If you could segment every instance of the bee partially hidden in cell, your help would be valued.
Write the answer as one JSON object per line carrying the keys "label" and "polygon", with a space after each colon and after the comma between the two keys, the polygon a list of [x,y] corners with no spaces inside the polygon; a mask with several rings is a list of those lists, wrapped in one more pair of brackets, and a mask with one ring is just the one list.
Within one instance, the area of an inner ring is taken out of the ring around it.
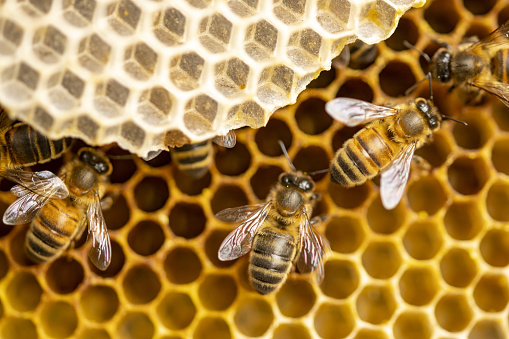
{"label": "bee partially hidden in cell", "polygon": [[[52,261],[61,255],[63,251],[69,247],[71,243],[80,237],[88,225],[88,234],[92,241],[92,247],[89,253],[89,258],[98,269],[105,270],[111,262],[111,244],[102,211],[100,200],[104,193],[112,167],[110,162],[104,153],[92,148],[82,148],[74,159],[65,165],[59,173],[69,191],[69,196],[63,199],[48,199],[41,189],[20,185],[13,187],[12,192],[19,197],[5,212],[3,219],[5,224],[20,224],[32,221],[26,237],[25,249],[29,257],[36,262]],[[57,187],[50,184],[46,189],[53,189]]]}
{"label": "bee partially hidden in cell", "polygon": [[409,176],[411,163],[415,150],[421,147],[439,127],[443,119],[448,119],[465,124],[465,123],[439,114],[431,99],[418,98],[413,101],[391,107],[378,106],[367,102],[349,98],[337,98],[326,103],[326,111],[335,119],[348,126],[354,126],[365,123],[370,123],[344,143],[342,147],[337,151],[330,167],[331,181],[346,187],[351,187],[362,184],[367,180],[371,179],[381,172],[381,198],[383,206],[387,209],[394,209],[401,199]]}
{"label": "bee partially hidden in cell", "polygon": [[265,203],[226,209],[216,214],[217,219],[227,222],[233,222],[244,221],[226,237],[219,249],[218,258],[223,261],[233,260],[251,251],[249,259],[249,275],[250,283],[257,292],[264,295],[275,291],[282,286],[295,261],[300,273],[306,273],[316,270],[318,282],[322,280],[324,272],[322,257],[330,251],[328,243],[324,241],[313,225],[322,219],[318,218],[309,219],[318,196],[314,191],[315,185],[310,175],[324,171],[315,172],[308,175],[295,169],[289,158],[283,143],[279,142],[293,172],[286,172],[281,174],[277,183],[271,190]]}

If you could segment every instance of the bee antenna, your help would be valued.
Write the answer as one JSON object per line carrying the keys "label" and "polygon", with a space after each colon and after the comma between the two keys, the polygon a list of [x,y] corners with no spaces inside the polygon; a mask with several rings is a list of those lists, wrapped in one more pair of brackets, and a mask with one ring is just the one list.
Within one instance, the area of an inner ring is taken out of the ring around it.
{"label": "bee antenna", "polygon": [[291,168],[293,172],[295,172],[297,171],[292,162],[288,154],[285,146],[283,142],[284,141],[278,140],[278,142],[286,158],[289,163],[290,167]]}
{"label": "bee antenna", "polygon": [[411,44],[406,40],[405,39],[402,43],[404,46],[417,52],[429,63],[427,64],[431,64],[431,59],[429,56],[429,55],[418,49],[413,45]]}
{"label": "bee antenna", "polygon": [[422,83],[426,80],[429,79],[430,93],[430,100],[433,102],[432,84],[431,79],[431,72],[428,72],[425,77],[413,85],[405,91],[405,96],[409,95],[412,92]]}
{"label": "bee antenna", "polygon": [[445,120],[449,120],[462,124],[466,126],[468,126],[468,124],[466,122],[452,118],[448,116],[442,115],[442,119]]}
{"label": "bee antenna", "polygon": [[312,176],[318,174],[330,172],[329,171],[328,167],[327,169],[320,170],[309,173],[307,174],[310,176]]}
{"label": "bee antenna", "polygon": [[115,160],[131,160],[135,157],[131,154],[125,154],[123,155],[107,155],[108,158]]}

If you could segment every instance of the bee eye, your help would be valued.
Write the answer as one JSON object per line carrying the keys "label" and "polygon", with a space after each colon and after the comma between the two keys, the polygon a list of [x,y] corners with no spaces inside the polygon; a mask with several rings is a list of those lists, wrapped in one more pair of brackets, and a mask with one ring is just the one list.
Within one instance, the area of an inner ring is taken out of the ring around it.
{"label": "bee eye", "polygon": [[83,162],[85,163],[89,163],[92,156],[90,152],[86,151],[82,152],[81,153],[79,156],[79,159]]}
{"label": "bee eye", "polygon": [[313,187],[312,183],[311,182],[307,180],[304,180],[299,183],[299,188],[306,192],[311,190]]}
{"label": "bee eye", "polygon": [[421,99],[416,101],[416,106],[420,111],[424,113],[428,113],[429,111],[429,107],[426,101]]}
{"label": "bee eye", "polygon": [[283,175],[280,179],[280,183],[285,186],[289,186],[290,185],[292,181],[290,176],[288,175]]}
{"label": "bee eye", "polygon": [[431,129],[434,129],[438,127],[438,122],[436,118],[430,118],[429,121],[429,125]]}

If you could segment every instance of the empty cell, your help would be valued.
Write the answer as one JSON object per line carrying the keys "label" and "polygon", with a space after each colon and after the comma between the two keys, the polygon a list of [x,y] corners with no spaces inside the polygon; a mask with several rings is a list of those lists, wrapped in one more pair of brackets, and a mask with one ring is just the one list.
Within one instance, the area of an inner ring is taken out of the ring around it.
{"label": "empty cell", "polygon": [[325,231],[325,236],[329,243],[332,250],[339,253],[353,253],[359,248],[364,241],[366,235],[362,223],[357,217],[347,216],[343,216],[341,217],[334,217],[328,221]]}
{"label": "empty cell", "polygon": [[183,247],[178,247],[171,250],[168,254],[164,262],[164,268],[168,279],[171,283],[178,284],[187,284],[196,280],[202,272],[202,265],[200,260],[196,253],[192,249]]}
{"label": "empty cell", "polygon": [[223,52],[227,50],[232,32],[232,24],[227,18],[220,14],[216,13],[204,19],[200,23],[200,35],[199,39],[202,45],[209,51],[213,53],[218,53]]}
{"label": "empty cell", "polygon": [[448,198],[442,184],[433,176],[422,176],[417,181],[411,182],[413,183],[407,187],[407,197],[409,205],[415,212],[425,212],[429,215],[433,215],[445,206]]}
{"label": "empty cell", "polygon": [[88,328],[83,330],[82,330],[77,339],[109,339],[111,338],[107,331],[103,329]]}
{"label": "empty cell", "polygon": [[494,339],[503,339],[507,337],[503,326],[498,319],[481,319],[474,325],[470,331],[468,339],[483,339],[487,338]]}
{"label": "empty cell", "polygon": [[357,186],[350,188],[346,188],[339,185],[332,183],[328,183],[328,193],[336,206],[346,209],[354,209],[363,206],[363,205],[369,196],[371,192],[371,185],[367,183]]}
{"label": "empty cell", "polygon": [[141,42],[127,47],[124,53],[124,68],[129,75],[138,80],[146,80],[150,78],[153,74],[157,63],[157,53],[145,43]]}
{"label": "empty cell", "polygon": [[[305,148],[302,148],[298,151],[293,160],[293,163],[296,168],[306,173],[311,173],[317,171],[325,170],[329,168],[329,158],[327,154],[323,148],[318,146],[310,146]],[[322,179],[326,174],[319,174],[313,175],[313,180],[317,182]]]}
{"label": "empty cell", "polygon": [[458,23],[461,16],[459,12],[460,11],[456,6],[456,2],[451,0],[446,0],[438,2],[433,2],[424,12],[424,18],[433,30],[438,33],[445,34],[452,32],[455,28]]}
{"label": "empty cell", "polygon": [[317,135],[327,130],[331,126],[333,119],[325,112],[325,101],[318,98],[310,98],[298,104],[295,114],[295,119],[300,130],[309,135]]}
{"label": "empty cell", "polygon": [[419,260],[428,260],[434,258],[441,248],[444,242],[443,236],[441,232],[441,228],[434,221],[416,221],[409,226],[403,237],[403,245],[407,253],[413,258]]}
{"label": "empty cell", "polygon": [[278,180],[279,176],[283,171],[280,167],[276,166],[266,165],[260,165],[255,174],[250,178],[251,187],[256,195],[258,199],[262,200],[266,198],[271,188],[275,185]]}
{"label": "empty cell", "polygon": [[260,0],[229,0],[228,5],[232,11],[232,12],[241,17],[245,17],[250,16],[254,14],[258,7],[258,1]]}
{"label": "empty cell", "polygon": [[109,229],[115,230],[124,227],[128,222],[130,218],[131,213],[129,207],[125,198],[122,194],[113,199],[112,205],[107,209],[103,210],[104,217]]}
{"label": "empty cell", "polygon": [[191,133],[198,135],[200,135],[211,131],[218,111],[218,104],[216,100],[207,95],[203,94],[193,98],[187,102],[184,117],[184,123]]}
{"label": "empty cell", "polygon": [[509,285],[506,276],[501,274],[496,274],[488,273],[482,276],[475,286],[473,291],[473,295],[476,305],[483,311],[491,313],[504,311],[509,301]]}
{"label": "empty cell", "polygon": [[240,187],[232,185],[221,185],[216,191],[211,201],[211,208],[213,213],[216,214],[224,209],[247,205],[248,201],[244,191]]}
{"label": "empty cell", "polygon": [[46,131],[50,129],[53,126],[54,120],[52,116],[47,110],[40,106],[36,106],[33,113],[32,123],[42,129]]}
{"label": "empty cell", "polygon": [[180,191],[185,194],[192,196],[200,195],[203,191],[203,190],[209,187],[211,183],[212,177],[209,170],[203,177],[197,178],[187,174],[185,171],[181,171],[176,167],[173,172],[173,177],[175,178],[175,182]]}
{"label": "empty cell", "polygon": [[211,0],[186,0],[189,4],[195,7],[200,8],[204,8],[208,6],[210,4]]}
{"label": "empty cell", "polygon": [[[385,94],[392,97],[397,97],[404,96],[406,91],[413,85],[415,84],[416,80],[414,75],[411,69],[408,64],[400,61],[392,61],[387,63],[383,70],[379,74],[379,81],[380,87]],[[398,81],[394,81],[394,79],[398,79]]]}
{"label": "empty cell", "polygon": [[125,255],[121,246],[117,241],[111,240],[111,262],[107,269],[103,271],[98,269],[88,258],[88,264],[91,270],[97,275],[104,278],[115,277],[122,269],[124,265],[125,261]]}
{"label": "empty cell", "polygon": [[135,312],[131,311],[126,314],[123,317],[117,325],[116,332],[114,337],[118,338],[129,339],[152,339],[155,331],[154,325],[151,319],[145,313],[139,312]]}
{"label": "empty cell", "polygon": [[107,8],[108,21],[113,29],[120,35],[129,35],[134,33],[136,29],[140,19],[142,10],[131,0],[121,0],[110,4]]}
{"label": "empty cell", "polygon": [[403,41],[406,41],[413,45],[415,45],[418,40],[419,36],[419,32],[417,27],[413,20],[407,19],[403,17],[399,22],[395,31],[385,42],[387,46],[396,51],[400,51],[408,49],[403,45]]}
{"label": "empty cell", "polygon": [[478,149],[484,146],[494,133],[483,117],[478,114],[470,114],[472,115],[463,114],[460,119],[467,123],[467,126],[455,123],[452,128],[452,133],[457,145],[465,149]]}
{"label": "empty cell", "polygon": [[187,293],[171,292],[164,297],[158,305],[156,311],[159,319],[165,327],[171,330],[178,330],[183,329],[189,326],[195,317],[197,310],[192,300]]}
{"label": "empty cell", "polygon": [[237,286],[234,279],[230,275],[214,274],[208,274],[204,279],[200,285],[198,292],[199,297],[202,304],[205,308],[218,311],[223,311],[229,308],[234,301],[237,295]]}
{"label": "empty cell", "polygon": [[321,338],[325,339],[346,338],[352,331],[355,324],[355,320],[350,307],[348,304],[341,305],[334,304],[322,303],[316,312],[314,318],[314,327]]}
{"label": "empty cell", "polygon": [[40,318],[41,324],[44,331],[47,335],[53,338],[65,338],[71,336],[77,328],[78,322],[76,311],[72,305],[63,301],[55,301],[47,304],[43,307]]}
{"label": "empty cell", "polygon": [[16,22],[6,19],[0,19],[0,53],[8,55],[13,54],[21,43],[23,38],[24,33],[22,28]]}
{"label": "empty cell", "polygon": [[149,220],[142,220],[133,228],[131,230],[128,235],[128,241],[129,245],[133,251],[140,255],[145,256],[149,256],[156,253],[162,246],[165,239],[165,235],[159,223]]}
{"label": "empty cell", "polygon": [[83,27],[92,23],[93,18],[96,5],[96,0],[67,0],[63,2],[63,15],[66,20],[71,24],[78,27]]}
{"label": "empty cell", "polygon": [[389,338],[385,332],[381,330],[373,329],[361,328],[357,333],[354,339],[387,339]]}
{"label": "empty cell", "polygon": [[233,260],[227,261],[222,261],[218,259],[218,253],[220,246],[225,238],[229,234],[231,230],[213,230],[205,241],[205,253],[207,257],[212,264],[217,267],[230,267],[237,261]]}
{"label": "empty cell", "polygon": [[283,142],[288,150],[292,143],[293,137],[292,133],[290,129],[287,124],[283,121],[275,118],[271,118],[268,122],[266,126],[261,128],[256,132],[255,137],[255,141],[259,151],[265,155],[273,157],[275,156],[279,156],[283,154],[281,148],[278,143],[279,140],[284,141]]}
{"label": "empty cell", "polygon": [[[389,4],[382,0],[378,0],[365,3],[360,9],[360,18],[362,18],[359,23],[357,29],[357,36],[362,40],[370,44],[372,44],[382,39],[389,34],[395,25],[395,23],[397,10]],[[374,16],[377,20],[373,20]]]}
{"label": "empty cell", "polygon": [[87,319],[93,322],[102,323],[111,319],[117,312],[119,305],[119,299],[116,292],[112,287],[104,285],[90,285],[81,293],[80,302],[80,307]]}
{"label": "empty cell", "polygon": [[206,317],[199,320],[194,332],[193,339],[228,339],[232,338],[230,330],[228,325],[224,319],[219,317]]}
{"label": "empty cell", "polygon": [[493,0],[488,0],[480,2],[473,0],[463,0],[464,7],[473,14],[476,15],[480,15],[487,14],[493,8],[497,1]]}
{"label": "empty cell", "polygon": [[38,17],[48,13],[51,10],[52,0],[22,0],[18,2],[21,3],[22,8],[31,16]]}
{"label": "empty cell", "polygon": [[323,28],[330,33],[338,33],[346,28],[350,15],[351,3],[347,0],[320,0],[318,3],[318,10],[316,19]]}
{"label": "empty cell", "polygon": [[466,201],[464,202],[455,202],[449,206],[444,217],[444,225],[449,235],[455,239],[460,240],[472,240],[482,230],[485,225],[485,220],[480,211],[478,205],[475,201]]}
{"label": "empty cell", "polygon": [[439,167],[445,163],[448,158],[449,160],[449,155],[452,151],[452,147],[445,133],[438,132],[433,133],[433,140],[427,143],[422,147],[420,149],[416,150],[415,154],[423,158],[434,168]]}
{"label": "empty cell", "polygon": [[460,157],[451,164],[448,169],[448,180],[454,190],[459,193],[465,195],[472,195],[477,193],[481,190],[488,179],[490,174],[489,169],[483,158],[479,157],[475,158]]}
{"label": "empty cell", "polygon": [[246,88],[250,69],[249,66],[238,58],[234,58],[218,63],[215,67],[215,87],[220,93],[226,97],[234,96]]}
{"label": "empty cell", "polygon": [[362,255],[362,264],[367,273],[372,277],[376,279],[388,279],[397,273],[402,261],[401,257],[397,248],[392,242],[380,241],[373,241],[368,244]]}
{"label": "empty cell", "polygon": [[43,291],[35,276],[31,273],[27,272],[18,272],[8,283],[5,290],[8,303],[17,311],[23,312],[32,311],[39,305]]}
{"label": "empty cell", "polygon": [[374,93],[369,84],[367,84],[364,80],[357,78],[352,78],[345,81],[340,88],[336,94],[336,97],[346,97],[353,98],[368,102],[372,102],[374,97]]}
{"label": "empty cell", "polygon": [[237,142],[234,148],[223,148],[219,150],[215,153],[215,165],[219,172],[225,175],[232,176],[237,176],[242,174],[246,172],[251,164],[251,160],[252,156],[248,149],[243,143]]}
{"label": "empty cell", "polygon": [[241,333],[250,337],[259,337],[266,333],[274,320],[274,316],[271,305],[266,300],[258,298],[250,298],[248,299],[244,299],[239,307],[235,311],[234,321],[237,328]]}
{"label": "empty cell", "polygon": [[265,104],[279,106],[283,105],[291,93],[294,86],[294,79],[295,75],[293,70],[283,65],[278,65],[274,66],[269,66],[262,70],[258,83],[257,97]]}
{"label": "empty cell", "polygon": [[1,76],[3,83],[3,91],[8,95],[10,99],[17,101],[23,101],[30,100],[34,91],[36,90],[39,82],[40,75],[34,68],[23,62],[22,62],[6,68]]}
{"label": "empty cell", "polygon": [[25,240],[28,228],[25,228],[18,232],[13,235],[9,242],[10,255],[12,259],[13,259],[15,263],[25,267],[34,266],[35,264],[27,255],[25,249]]}
{"label": "empty cell", "polygon": [[155,35],[160,41],[169,46],[181,43],[184,37],[186,24],[186,17],[178,9],[174,8],[167,8],[164,12],[160,12],[156,13],[153,23],[153,31]]}
{"label": "empty cell", "polygon": [[409,338],[416,339],[428,339],[432,337],[434,330],[431,322],[426,313],[418,312],[406,311],[398,316],[393,326],[393,333],[395,339],[405,339]]}
{"label": "empty cell", "polygon": [[480,252],[482,256],[484,261],[490,265],[496,267],[506,267],[509,263],[509,232],[504,229],[489,229],[486,233],[481,240],[479,246]]}
{"label": "empty cell", "polygon": [[491,161],[493,165],[497,171],[506,175],[509,175],[509,142],[508,138],[502,137],[495,141],[492,150],[491,157]]}
{"label": "empty cell", "polygon": [[129,97],[129,89],[115,80],[111,79],[107,81],[99,84],[96,88],[94,102],[95,107],[103,117],[110,118],[121,116],[125,105]]}
{"label": "empty cell", "polygon": [[83,268],[79,262],[70,258],[60,258],[52,262],[46,273],[46,282],[53,291],[59,294],[68,294],[73,292],[82,284],[84,277],[84,272]]}
{"label": "empty cell", "polygon": [[125,275],[122,283],[124,295],[131,304],[145,304],[149,303],[156,298],[161,288],[161,284],[158,277],[149,266],[139,265],[130,268]]}
{"label": "empty cell", "polygon": [[295,23],[300,19],[301,19],[304,13],[306,4],[306,0],[274,0],[274,4],[273,11],[277,18],[285,24],[289,25]]}
{"label": "empty cell", "polygon": [[[333,66],[330,70],[323,70],[318,77],[314,79],[309,83],[307,87],[308,89],[313,88],[327,88],[336,78],[336,70]],[[321,117],[319,122],[321,122],[324,118]],[[329,116],[328,117],[329,119],[333,119]]]}
{"label": "empty cell", "polygon": [[120,133],[121,137],[125,139],[125,141],[134,146],[138,147],[142,146],[145,140],[145,133],[144,129],[140,127],[132,121],[127,122],[122,124],[120,128]]}
{"label": "empty cell", "polygon": [[200,205],[191,203],[178,203],[171,209],[169,217],[169,226],[174,235],[189,239],[195,238],[200,235],[205,228],[206,218]]}
{"label": "empty cell", "polygon": [[465,329],[469,324],[473,316],[473,312],[466,297],[462,294],[456,294],[450,293],[443,296],[436,305],[435,310],[435,317],[440,327],[450,332],[459,332]]}
{"label": "empty cell", "polygon": [[396,301],[393,294],[392,288],[385,285],[366,285],[358,296],[356,302],[356,307],[357,313],[361,320],[377,325],[385,323],[391,319],[396,309]]}
{"label": "empty cell", "polygon": [[204,64],[204,59],[195,52],[189,52],[177,56],[172,59],[170,63],[170,78],[173,84],[183,91],[188,91],[198,87]]}
{"label": "empty cell", "polygon": [[452,248],[446,252],[440,261],[440,270],[442,277],[446,283],[453,287],[464,288],[468,286],[473,280],[476,277],[478,269],[475,259],[472,257],[470,252],[461,248]]}
{"label": "empty cell", "polygon": [[79,104],[85,87],[85,82],[75,74],[68,70],[57,73],[51,76],[48,81],[48,85],[49,89],[48,94],[51,101],[56,108],[64,110],[71,109]]}
{"label": "empty cell", "polygon": [[111,50],[111,46],[103,40],[96,34],[93,34],[86,37],[80,41],[78,54],[79,53],[78,59],[81,66],[92,72],[101,72],[108,62],[110,57]]}
{"label": "empty cell", "polygon": [[290,277],[279,290],[276,295],[276,300],[279,310],[285,317],[298,318],[305,316],[312,308],[315,304],[316,300],[316,295],[312,287],[308,281],[299,279],[295,279]]}
{"label": "empty cell", "polygon": [[377,233],[384,234],[391,234],[395,232],[400,229],[404,222],[406,217],[406,212],[404,207],[400,204],[394,209],[390,210],[386,210],[383,206],[379,197],[373,200],[371,204],[368,208],[367,217],[368,224],[373,231]]}
{"label": "empty cell", "polygon": [[324,279],[320,286],[323,293],[328,296],[337,299],[346,299],[355,291],[359,285],[360,278],[356,266],[353,262],[344,260],[329,260],[324,264],[325,274]]}
{"label": "empty cell", "polygon": [[250,100],[238,105],[236,105],[228,111],[227,115],[226,124],[227,128],[234,129],[241,128],[247,125],[253,128],[258,128],[264,126],[267,113],[265,109],[260,106],[257,102]]}
{"label": "empty cell", "polygon": [[137,112],[143,121],[151,125],[158,126],[166,121],[170,113],[174,99],[166,89],[160,86],[157,86],[143,91],[139,99]]}
{"label": "empty cell", "polygon": [[39,59],[46,63],[53,63],[57,62],[64,53],[66,48],[67,42],[67,38],[65,34],[64,34],[56,28],[50,25],[39,29],[35,32],[33,40],[33,49],[35,53]]}
{"label": "empty cell", "polygon": [[9,270],[9,262],[6,255],[4,251],[0,250],[0,280],[4,278],[5,277]]}
{"label": "empty cell", "polygon": [[260,61],[268,58],[273,55],[274,52],[277,45],[278,37],[278,29],[265,20],[262,20],[249,26],[246,31],[246,35],[244,39],[244,49],[249,56],[256,61]]}
{"label": "empty cell", "polygon": [[136,201],[139,208],[144,211],[149,212],[153,212],[162,208],[165,204],[170,195],[168,185],[162,178],[158,177],[154,177],[146,177],[138,183],[134,190],[134,197]]}
{"label": "empty cell", "polygon": [[1,337],[5,339],[17,339],[21,338],[26,339],[35,339],[39,338],[36,327],[32,321],[33,320],[22,318],[9,317],[2,320],[3,324],[1,328]]}
{"label": "empty cell", "polygon": [[509,211],[507,208],[507,204],[509,201],[509,190],[508,192],[509,185],[503,181],[499,180],[494,183],[490,188],[487,195],[486,200],[486,205],[489,215],[494,219],[500,221],[509,221]]}
{"label": "empty cell", "polygon": [[297,66],[303,68],[314,67],[319,61],[320,52],[322,44],[322,40],[320,35],[311,29],[306,29],[302,31],[296,32],[290,37],[289,44],[287,48],[287,54],[290,60]]}
{"label": "empty cell", "polygon": [[423,266],[421,267],[413,267],[406,269],[404,273],[401,276],[399,282],[399,293],[406,303],[416,306],[422,306],[427,305],[433,301],[440,288],[439,284],[439,280],[434,270],[429,266]]}
{"label": "empty cell", "polygon": [[281,323],[274,329],[272,339],[292,339],[296,338],[303,339],[310,339],[312,338],[309,332],[309,328],[303,324],[296,322],[290,323]]}

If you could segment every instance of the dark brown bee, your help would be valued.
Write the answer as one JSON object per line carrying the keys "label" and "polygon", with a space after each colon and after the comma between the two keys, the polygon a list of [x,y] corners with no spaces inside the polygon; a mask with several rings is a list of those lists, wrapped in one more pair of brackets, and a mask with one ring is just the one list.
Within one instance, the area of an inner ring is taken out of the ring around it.
{"label": "dark brown bee", "polygon": [[235,259],[245,254],[251,250],[249,261],[249,274],[250,282],[255,290],[264,295],[275,291],[283,284],[295,261],[300,272],[305,273],[316,269],[319,282],[323,277],[323,255],[330,250],[313,226],[319,219],[308,220],[318,196],[314,191],[315,185],[311,177],[295,169],[290,161],[292,172],[281,173],[277,184],[271,189],[265,203],[226,209],[216,214],[219,219],[226,222],[244,221],[237,228],[228,235],[221,245],[218,254],[219,259],[223,261]]}

